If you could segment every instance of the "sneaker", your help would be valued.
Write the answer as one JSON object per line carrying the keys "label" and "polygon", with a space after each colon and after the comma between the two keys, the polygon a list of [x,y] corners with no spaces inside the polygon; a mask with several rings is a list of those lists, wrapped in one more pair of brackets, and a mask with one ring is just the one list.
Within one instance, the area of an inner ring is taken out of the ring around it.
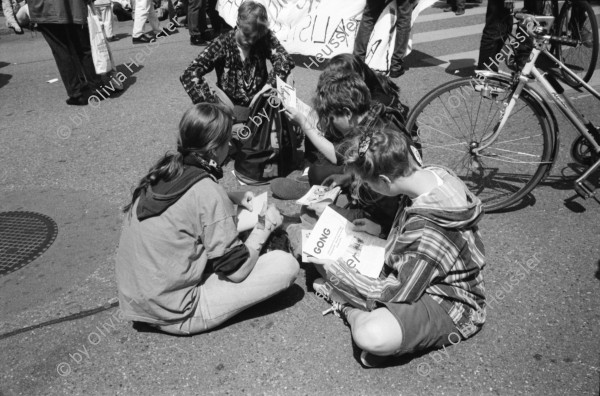
{"label": "sneaker", "polygon": [[459,16],[465,14],[465,9],[463,8],[461,9],[457,9],[455,13],[455,15]]}
{"label": "sneaker", "polygon": [[331,303],[330,294],[331,294],[332,286],[322,278],[317,278],[313,283],[313,285],[312,285],[316,295],[323,298],[326,302]]}
{"label": "sneaker", "polygon": [[401,76],[405,73],[407,69],[406,69],[402,66],[398,67],[400,68],[394,68],[390,70],[389,77],[392,78],[397,78]]}
{"label": "sneaker", "polygon": [[310,190],[310,186],[308,183],[296,181],[296,180],[285,178],[277,178],[271,181],[271,189],[274,197],[284,200],[296,200],[300,198],[306,194]]}
{"label": "sneaker", "polygon": [[79,106],[83,106],[88,104],[88,101],[82,96],[78,96],[80,97],[69,97],[66,101],[67,104],[70,105]]}
{"label": "sneaker", "polygon": [[147,34],[142,34],[141,36],[132,38],[132,43],[135,44],[145,44],[153,42],[155,40],[156,40],[155,36]]}
{"label": "sneaker", "polygon": [[327,310],[323,311],[323,316],[332,313],[336,316],[342,319],[347,326],[350,326],[347,320],[347,315],[348,311],[352,309],[351,305],[347,303],[338,301],[341,300],[331,285],[322,278],[317,278],[313,283],[313,288],[316,294],[332,305],[332,307]]}
{"label": "sneaker", "polygon": [[361,353],[360,358],[361,364],[366,368],[373,368],[378,367],[385,363],[391,356],[381,356],[375,355],[363,350]]}
{"label": "sneaker", "polygon": [[201,36],[197,35],[195,36],[191,36],[190,39],[190,44],[196,46],[204,46],[208,44],[207,40],[204,40]]}

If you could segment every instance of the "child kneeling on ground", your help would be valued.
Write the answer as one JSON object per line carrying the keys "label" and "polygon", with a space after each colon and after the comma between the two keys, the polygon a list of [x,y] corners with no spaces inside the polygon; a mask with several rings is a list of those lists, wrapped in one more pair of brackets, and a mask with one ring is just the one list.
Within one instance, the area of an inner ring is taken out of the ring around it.
{"label": "child kneeling on ground", "polygon": [[[314,285],[315,291],[331,301],[336,314],[346,319],[351,328],[353,339],[362,350],[361,359],[364,366],[371,367],[381,363],[384,357],[408,354],[456,343],[472,336],[480,330],[485,320],[485,302],[483,277],[481,271],[485,264],[484,249],[477,226],[484,213],[480,200],[469,191],[462,181],[446,170],[435,166],[421,167],[413,154],[414,149],[406,136],[388,129],[374,129],[354,138],[345,154],[345,166],[360,180],[377,193],[388,196],[406,196],[397,213],[387,240],[384,267],[378,279],[366,277],[339,262],[311,259],[327,280],[317,279]],[[354,220],[354,228],[378,236],[382,227],[367,219]]]}
{"label": "child kneeling on ground", "polygon": [[179,139],[176,153],[168,153],[153,166],[134,191],[131,203],[124,208],[126,213],[116,260],[116,275],[121,309],[128,319],[147,323],[168,333],[185,335],[203,332],[216,327],[243,310],[292,286],[299,270],[298,262],[289,253],[275,250],[259,256],[262,246],[270,235],[282,222],[282,216],[274,205],[270,205],[244,243],[239,239],[233,202],[251,209],[253,193],[227,193],[217,182],[223,175],[221,165],[226,158],[231,135],[232,119],[230,112],[219,105],[205,103],[197,105],[186,111],[179,125]]}

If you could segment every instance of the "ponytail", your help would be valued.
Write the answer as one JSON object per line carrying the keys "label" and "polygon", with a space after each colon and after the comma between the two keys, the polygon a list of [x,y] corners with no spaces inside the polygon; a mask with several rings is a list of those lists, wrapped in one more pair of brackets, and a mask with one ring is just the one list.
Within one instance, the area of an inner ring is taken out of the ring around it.
{"label": "ponytail", "polygon": [[179,125],[179,134],[177,144],[177,152],[167,152],[148,172],[141,180],[133,192],[131,201],[122,210],[126,213],[131,210],[135,202],[149,186],[155,185],[160,181],[168,182],[182,175],[184,169],[183,164],[183,156],[193,152],[210,159],[216,149],[228,143],[231,135],[232,121],[232,112],[223,106],[207,103],[200,103],[188,109],[184,114]]}
{"label": "ponytail", "polygon": [[123,212],[126,213],[130,211],[138,197],[150,186],[155,185],[159,180],[169,181],[180,176],[183,171],[183,156],[181,152],[178,151],[174,153],[168,151],[154,166],[150,168],[148,172],[140,181],[138,185],[133,192],[131,202],[126,205],[123,209]]}

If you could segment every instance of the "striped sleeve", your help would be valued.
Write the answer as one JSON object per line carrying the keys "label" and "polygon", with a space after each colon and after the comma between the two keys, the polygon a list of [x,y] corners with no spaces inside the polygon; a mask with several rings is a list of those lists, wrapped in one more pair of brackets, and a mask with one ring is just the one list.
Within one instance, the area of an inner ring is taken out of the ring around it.
{"label": "striped sleeve", "polygon": [[375,306],[375,302],[412,302],[418,300],[430,285],[432,280],[439,276],[436,265],[426,258],[411,253],[402,255],[393,255],[394,263],[387,263],[397,270],[383,279],[375,279],[367,277],[337,262],[332,266],[333,270],[331,276],[332,280],[336,278],[344,284],[345,289],[364,298],[367,302],[367,307],[372,310]]}

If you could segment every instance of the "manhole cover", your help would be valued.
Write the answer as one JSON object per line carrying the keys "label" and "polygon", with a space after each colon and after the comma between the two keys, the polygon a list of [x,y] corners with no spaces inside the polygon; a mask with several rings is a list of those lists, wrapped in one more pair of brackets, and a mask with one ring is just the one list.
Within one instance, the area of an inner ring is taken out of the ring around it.
{"label": "manhole cover", "polygon": [[49,217],[42,214],[31,212],[22,212],[15,211],[11,212],[0,212],[0,276],[5,275],[19,269],[32,261],[42,254],[54,241],[58,232],[56,223]]}

